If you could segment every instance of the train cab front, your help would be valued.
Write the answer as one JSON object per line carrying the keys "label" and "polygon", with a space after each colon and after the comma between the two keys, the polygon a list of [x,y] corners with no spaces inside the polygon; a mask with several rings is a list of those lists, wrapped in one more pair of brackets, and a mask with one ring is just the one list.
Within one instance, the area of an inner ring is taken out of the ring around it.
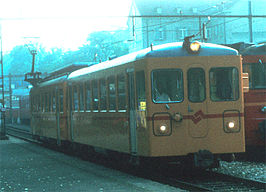
{"label": "train cab front", "polygon": [[[150,70],[147,75],[149,82],[147,98],[151,97],[151,100],[147,100],[147,112],[148,126],[150,129],[150,156],[159,157],[183,157],[190,156],[195,166],[202,167],[213,167],[217,166],[217,158],[229,154],[245,152],[243,117],[243,95],[241,87],[241,66],[240,57],[231,52],[222,47],[208,47],[209,45],[202,45],[198,43],[194,45],[190,44],[195,52],[188,51],[184,45],[176,49],[177,53],[176,56],[153,58],[148,61],[149,68]],[[227,50],[229,55],[224,55]],[[169,52],[174,51],[171,48]],[[161,52],[160,56],[164,55]]]}

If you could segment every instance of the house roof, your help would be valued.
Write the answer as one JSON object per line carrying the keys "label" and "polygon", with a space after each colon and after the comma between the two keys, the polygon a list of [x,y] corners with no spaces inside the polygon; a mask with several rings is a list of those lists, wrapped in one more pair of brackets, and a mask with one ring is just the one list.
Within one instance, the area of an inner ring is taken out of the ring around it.
{"label": "house roof", "polygon": [[178,0],[133,0],[133,4],[138,10],[141,16],[142,15],[181,15],[179,14],[185,15],[189,15],[193,14],[200,15],[211,14],[209,13],[219,12],[219,9],[223,8],[226,9],[230,7],[234,4],[240,0],[233,0],[226,2],[223,0],[188,0],[184,1]]}

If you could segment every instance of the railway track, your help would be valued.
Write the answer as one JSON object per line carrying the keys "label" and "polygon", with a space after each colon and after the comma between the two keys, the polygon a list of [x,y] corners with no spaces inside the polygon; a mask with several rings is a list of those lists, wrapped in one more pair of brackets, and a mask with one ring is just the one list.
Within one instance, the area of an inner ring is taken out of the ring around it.
{"label": "railway track", "polygon": [[203,171],[199,174],[192,178],[191,177],[181,179],[185,182],[191,183],[196,186],[200,187],[204,191],[265,191],[266,187],[266,183],[238,177],[222,174],[209,171]]}
{"label": "railway track", "polygon": [[6,127],[6,131],[8,135],[13,136],[27,141],[34,142],[38,142],[34,140],[33,139],[31,133],[27,130],[22,129],[15,126],[7,125]]}
{"label": "railway track", "polygon": [[[104,165],[110,167],[124,171],[131,174],[165,184],[184,189],[190,191],[262,191],[264,192],[266,188],[266,183],[260,181],[256,181],[224,174],[208,171],[192,172],[192,174],[188,174],[184,175],[177,174],[180,170],[175,167],[169,169],[161,170],[148,169],[145,172],[137,170],[132,171],[132,169],[125,168],[121,168],[121,166],[116,164],[110,164],[105,162]],[[17,128],[13,126],[7,126],[7,134],[30,142],[34,142],[39,144],[39,142],[32,139],[30,132]]]}

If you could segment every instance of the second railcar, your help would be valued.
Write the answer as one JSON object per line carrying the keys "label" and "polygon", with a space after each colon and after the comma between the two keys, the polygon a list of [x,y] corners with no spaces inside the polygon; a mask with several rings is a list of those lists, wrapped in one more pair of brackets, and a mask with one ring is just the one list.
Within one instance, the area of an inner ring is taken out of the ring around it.
{"label": "second railcar", "polygon": [[266,127],[266,42],[261,44],[254,45],[245,49],[242,54],[243,58],[243,71],[249,74],[249,91],[244,94],[245,106],[245,115],[246,145],[247,149],[252,149],[249,151],[259,150],[259,151],[263,150],[263,158],[265,158],[265,150],[266,137],[265,133]]}
{"label": "second railcar", "polygon": [[217,165],[217,159],[233,153],[245,152],[244,132],[242,79],[241,75],[242,68],[241,59],[236,50],[218,45],[194,42],[194,43],[187,42],[181,43],[174,43],[156,46],[109,61],[76,71],[67,76],[41,83],[32,89],[31,93],[33,113],[32,118],[32,131],[37,137],[53,138],[58,144],[65,142],[82,144],[96,148],[118,152],[129,155],[130,157],[171,161],[189,158],[195,167],[209,167]]}

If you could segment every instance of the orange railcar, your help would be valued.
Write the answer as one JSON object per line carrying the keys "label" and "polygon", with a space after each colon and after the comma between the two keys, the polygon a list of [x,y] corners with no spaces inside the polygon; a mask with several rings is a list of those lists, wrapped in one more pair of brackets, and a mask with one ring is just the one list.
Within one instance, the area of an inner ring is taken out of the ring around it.
{"label": "orange railcar", "polygon": [[191,159],[195,167],[209,167],[216,166],[219,157],[225,157],[229,154],[245,152],[244,127],[244,114],[242,82],[242,67],[241,58],[236,50],[226,47],[212,44],[183,42],[185,43],[174,43],[151,47],[141,51],[75,71],[68,75],[43,82],[39,84],[31,90],[32,108],[32,131],[35,136],[43,138],[51,138],[59,144],[66,143],[79,144],[106,151],[115,151],[135,159],[139,159],[175,161],[187,159]]}

